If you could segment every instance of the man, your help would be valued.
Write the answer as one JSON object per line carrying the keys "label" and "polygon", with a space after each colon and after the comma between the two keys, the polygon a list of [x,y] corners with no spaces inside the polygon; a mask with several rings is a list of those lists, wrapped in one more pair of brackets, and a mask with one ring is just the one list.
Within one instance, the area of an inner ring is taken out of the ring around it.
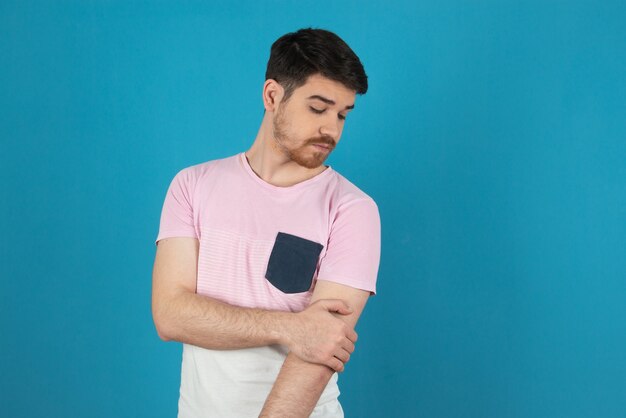
{"label": "man", "polygon": [[369,297],[375,290],[380,250],[380,224],[377,206],[372,199],[324,163],[340,139],[347,114],[353,109],[356,95],[367,91],[367,77],[357,56],[336,34],[322,30],[305,29],[282,36],[272,46],[262,93],[265,112],[257,137],[248,152],[193,166],[179,172],[170,185],[163,208],[153,278],[153,317],[160,338],[184,342],[178,417],[343,417],[338,399],[337,372],[342,372],[358,338],[353,329]]}

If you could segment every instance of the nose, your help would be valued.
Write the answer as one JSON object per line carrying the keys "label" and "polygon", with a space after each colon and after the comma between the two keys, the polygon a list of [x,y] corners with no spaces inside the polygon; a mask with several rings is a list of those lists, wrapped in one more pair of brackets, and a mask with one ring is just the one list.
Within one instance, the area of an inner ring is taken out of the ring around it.
{"label": "nose", "polygon": [[342,128],[341,121],[336,117],[333,118],[329,117],[324,120],[324,122],[320,128],[320,134],[331,137],[336,142],[339,138],[341,134]]}

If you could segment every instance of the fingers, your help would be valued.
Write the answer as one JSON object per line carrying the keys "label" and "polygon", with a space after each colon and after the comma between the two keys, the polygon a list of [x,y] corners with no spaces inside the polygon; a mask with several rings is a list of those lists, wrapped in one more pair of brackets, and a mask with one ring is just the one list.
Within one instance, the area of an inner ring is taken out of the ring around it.
{"label": "fingers", "polygon": [[343,301],[338,299],[328,299],[326,300],[322,300],[324,307],[330,312],[335,312],[343,315],[347,315],[353,312],[351,308]]}
{"label": "fingers", "polygon": [[351,341],[347,339],[348,340],[345,340],[343,345],[342,347],[346,352],[350,353],[350,354],[354,352],[355,348],[355,344]]}
{"label": "fingers", "polygon": [[345,364],[350,360],[351,356],[350,352],[342,348],[338,348],[333,354],[335,354],[327,360],[324,364],[332,369],[337,372],[343,372],[345,368]]}
{"label": "fingers", "polygon": [[332,357],[326,365],[337,372],[343,372],[344,370],[344,363],[338,359],[334,357],[333,358]]}
{"label": "fingers", "polygon": [[334,357],[331,357],[330,361],[326,364],[334,370],[338,372],[343,372],[345,368],[345,364],[350,360],[350,353],[345,350],[341,349],[336,352]]}
{"label": "fingers", "polygon": [[356,342],[358,338],[358,334],[352,329],[350,327],[346,333],[346,337],[353,343],[357,343]]}
{"label": "fingers", "polygon": [[350,357],[350,353],[343,349],[339,349],[335,354],[335,357],[341,361],[344,365],[349,361]]}

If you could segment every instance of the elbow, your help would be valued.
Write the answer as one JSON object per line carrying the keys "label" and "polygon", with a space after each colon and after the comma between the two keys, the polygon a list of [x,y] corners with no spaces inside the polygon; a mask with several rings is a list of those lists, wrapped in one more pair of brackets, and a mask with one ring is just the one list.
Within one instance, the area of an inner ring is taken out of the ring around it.
{"label": "elbow", "polygon": [[152,302],[152,314],[153,320],[158,337],[164,341],[179,341],[183,334],[181,318],[177,308],[180,304],[177,295],[158,293],[153,293]]}
{"label": "elbow", "polygon": [[153,320],[158,337],[163,341],[172,341],[173,339],[172,328],[168,320],[167,316],[163,314],[160,310],[153,306],[152,312]]}
{"label": "elbow", "polygon": [[166,331],[164,327],[160,325],[155,321],[155,325],[158,337],[163,341],[168,342],[168,341],[172,341],[170,334]]}
{"label": "elbow", "polygon": [[153,319],[157,334],[159,338],[163,341],[171,341],[172,339],[171,334],[170,334],[168,329],[162,321],[157,320],[155,316]]}

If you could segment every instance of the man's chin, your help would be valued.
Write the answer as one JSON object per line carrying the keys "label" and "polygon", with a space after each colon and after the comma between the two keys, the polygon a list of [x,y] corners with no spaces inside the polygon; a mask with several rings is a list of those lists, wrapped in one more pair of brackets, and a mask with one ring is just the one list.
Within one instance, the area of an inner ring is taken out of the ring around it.
{"label": "man's chin", "polygon": [[302,166],[308,169],[314,169],[318,168],[322,166],[329,154],[321,153],[314,153],[313,155],[306,157],[298,155],[294,155],[292,158],[293,161]]}

